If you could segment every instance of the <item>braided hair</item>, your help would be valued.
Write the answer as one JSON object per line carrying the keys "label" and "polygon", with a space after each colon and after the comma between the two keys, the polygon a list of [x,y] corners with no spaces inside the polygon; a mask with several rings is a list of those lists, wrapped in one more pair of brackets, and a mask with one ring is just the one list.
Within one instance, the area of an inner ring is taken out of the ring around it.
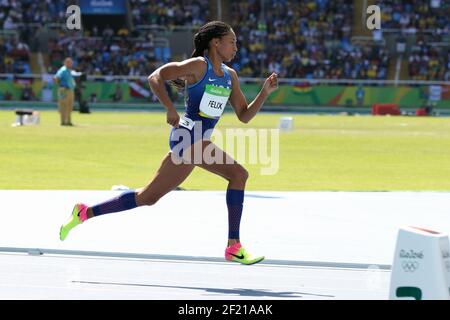
{"label": "braided hair", "polygon": [[[209,49],[209,43],[212,39],[216,38],[220,38],[224,36],[230,32],[231,26],[224,22],[220,21],[211,21],[202,26],[199,30],[194,37],[194,50],[192,53],[191,58],[196,57],[204,57],[205,51]],[[185,85],[184,81],[182,79],[170,80],[169,83],[177,88],[177,89],[182,90],[184,89]]]}

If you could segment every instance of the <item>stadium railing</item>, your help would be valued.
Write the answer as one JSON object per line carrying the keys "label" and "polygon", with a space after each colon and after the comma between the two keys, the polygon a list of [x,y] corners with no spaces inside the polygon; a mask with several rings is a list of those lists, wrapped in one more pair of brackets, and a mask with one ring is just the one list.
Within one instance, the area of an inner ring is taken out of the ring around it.
{"label": "stadium railing", "polygon": [[[292,78],[279,78],[279,83],[282,84],[308,83],[313,84],[332,84],[355,85],[384,85],[395,86],[406,85],[410,86],[419,85],[442,85],[446,86],[450,85],[450,81],[438,80],[433,81],[427,80],[388,80],[366,79],[336,79]],[[147,80],[148,75],[137,76],[123,75],[87,75],[87,80],[100,81],[135,80]],[[27,79],[42,79],[43,75],[41,74],[24,74],[4,73],[0,73],[0,80]],[[238,79],[243,83],[260,83],[265,80],[265,78],[241,77]]]}

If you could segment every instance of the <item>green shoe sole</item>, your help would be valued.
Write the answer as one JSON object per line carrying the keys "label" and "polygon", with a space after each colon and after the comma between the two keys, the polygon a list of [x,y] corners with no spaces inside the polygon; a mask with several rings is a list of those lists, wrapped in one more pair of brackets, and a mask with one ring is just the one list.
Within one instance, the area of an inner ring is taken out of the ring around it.
{"label": "green shoe sole", "polygon": [[75,205],[73,209],[72,213],[69,219],[66,224],[63,224],[60,228],[59,236],[61,241],[64,241],[71,230],[72,229],[76,226],[82,223],[82,222],[78,216],[79,212],[79,210],[78,205]]}

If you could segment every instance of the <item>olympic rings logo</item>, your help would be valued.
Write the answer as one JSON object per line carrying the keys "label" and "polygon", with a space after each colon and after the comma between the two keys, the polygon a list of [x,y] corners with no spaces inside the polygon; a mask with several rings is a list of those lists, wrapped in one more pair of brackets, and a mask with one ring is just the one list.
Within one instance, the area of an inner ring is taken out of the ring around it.
{"label": "olympic rings logo", "polygon": [[402,263],[402,267],[405,272],[415,272],[419,267],[419,263],[416,261],[403,261]]}

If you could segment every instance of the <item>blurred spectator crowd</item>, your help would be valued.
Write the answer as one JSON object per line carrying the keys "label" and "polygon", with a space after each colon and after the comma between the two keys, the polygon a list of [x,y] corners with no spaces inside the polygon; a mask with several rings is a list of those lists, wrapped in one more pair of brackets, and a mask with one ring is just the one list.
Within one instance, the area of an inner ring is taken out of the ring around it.
{"label": "blurred spectator crowd", "polygon": [[50,51],[51,73],[58,69],[66,56],[70,56],[74,61],[77,69],[89,75],[147,75],[157,68],[163,61],[156,59],[152,36],[151,35],[145,39],[138,41],[130,37],[124,36],[120,38],[109,36],[108,27],[100,36],[67,38],[63,40],[54,39],[49,43]]}
{"label": "blurred spectator crowd", "polygon": [[157,0],[129,0],[130,8],[133,19],[133,23],[135,26],[140,25],[161,25],[170,28],[177,26],[188,26],[199,27],[207,22],[210,12],[209,8],[210,4],[210,0],[167,0],[163,1]]}
{"label": "blurred spectator crowd", "polygon": [[230,4],[232,24],[236,30],[240,46],[239,55],[234,65],[243,76],[255,77],[272,72],[278,72],[282,78],[358,78],[385,79],[386,75],[388,59],[387,51],[379,47],[359,47],[351,44],[351,32],[353,20],[353,2],[342,0],[320,0],[301,2],[293,0],[269,0],[264,2],[265,8],[261,8],[261,2],[257,0],[246,1],[232,0]]}
{"label": "blurred spectator crowd", "polygon": [[[51,42],[50,60],[52,64],[52,71],[60,65],[65,56],[71,56],[79,70],[91,75],[147,75],[164,63],[168,62],[171,58],[170,48],[155,45],[153,32],[137,29],[130,31],[125,26],[116,31],[108,25],[101,29],[97,25],[86,33],[90,36],[70,39],[56,39]],[[209,0],[167,0],[163,1],[153,0],[129,0],[129,6],[134,26],[146,25],[163,26],[168,29],[178,26],[183,26],[191,28],[197,28],[207,22],[209,17],[209,10],[203,10],[209,7]]]}
{"label": "blurred spectator crowd", "polygon": [[383,28],[397,29],[404,34],[412,34],[416,35],[416,42],[413,46],[408,59],[409,75],[411,80],[450,80],[450,21],[449,17],[450,9],[450,2],[447,0],[415,0],[414,2],[401,0],[380,0],[379,3],[381,10]]}
{"label": "blurred spectator crowd", "polygon": [[[384,43],[374,41],[364,44],[351,42],[355,14],[352,0],[309,0],[305,1],[289,0],[230,0],[225,2],[229,10],[230,23],[238,36],[238,54],[231,64],[239,73],[241,77],[260,77],[276,71],[282,78],[351,79],[387,79],[389,62],[393,59]],[[144,25],[164,26],[169,30],[177,27],[196,28],[211,20],[210,4],[216,1],[204,0],[128,0],[129,15],[133,26],[130,31],[126,26],[115,30],[107,25],[95,26],[81,35],[68,36],[63,32],[48,41],[50,68],[50,74],[61,66],[65,56],[72,56],[77,68],[90,75],[147,75],[160,65],[173,59],[169,49],[155,45],[155,32],[135,28]],[[449,0],[418,0],[414,1],[396,0],[379,0],[382,16],[382,27],[386,29],[398,29],[401,33],[417,35],[415,44],[407,57],[409,77],[416,80],[450,80],[450,53],[448,44],[450,31],[450,20],[448,16],[450,5]],[[41,27],[49,23],[64,23],[66,7],[78,1],[28,0],[0,0],[0,24],[3,28],[0,40],[0,73],[30,73],[30,50]],[[19,38],[12,37],[7,33],[13,29],[20,32]],[[432,43],[447,43],[446,47]],[[437,1],[439,8],[433,8]]]}

